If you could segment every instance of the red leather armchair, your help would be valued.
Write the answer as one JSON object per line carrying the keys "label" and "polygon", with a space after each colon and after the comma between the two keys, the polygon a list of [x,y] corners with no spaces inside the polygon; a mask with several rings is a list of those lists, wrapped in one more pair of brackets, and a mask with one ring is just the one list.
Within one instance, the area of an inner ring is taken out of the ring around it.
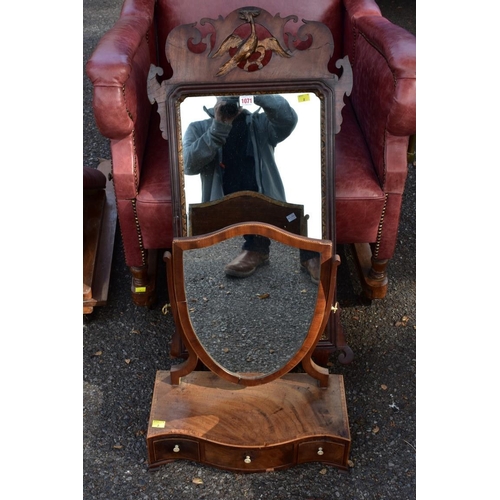
{"label": "red leather armchair", "polygon": [[[344,107],[342,129],[335,139],[336,157],[336,230],[338,244],[354,244],[365,291],[370,298],[382,298],[387,288],[387,264],[395,250],[403,191],[407,174],[407,154],[409,142],[416,129],[416,71],[415,36],[383,18],[374,0],[317,0],[313,2],[268,0],[254,0],[251,4],[284,15],[295,14],[300,18],[321,21],[332,30],[335,46],[331,70],[335,71],[334,62],[348,54],[353,70],[353,90]],[[132,272],[132,294],[136,304],[149,305],[154,295],[154,279],[150,268],[153,251],[170,248],[173,235],[168,143],[161,136],[156,105],[150,105],[147,94],[147,77],[151,63],[168,70],[164,52],[166,36],[174,26],[229,13],[240,6],[241,2],[224,0],[200,1],[156,0],[125,0],[119,19],[113,28],[103,36],[86,66],[86,71],[94,86],[93,105],[96,122],[101,134],[110,139],[117,208],[126,261]]]}

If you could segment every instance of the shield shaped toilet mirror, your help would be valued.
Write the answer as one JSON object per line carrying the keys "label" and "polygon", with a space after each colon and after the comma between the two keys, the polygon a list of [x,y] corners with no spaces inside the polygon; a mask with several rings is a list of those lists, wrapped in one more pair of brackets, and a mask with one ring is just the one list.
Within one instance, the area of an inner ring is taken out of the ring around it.
{"label": "shield shaped toilet mirror", "polygon": [[[244,223],[231,226],[206,236],[181,238],[174,240],[171,254],[166,254],[170,293],[175,298],[172,302],[179,327],[187,344],[190,357],[185,363],[172,369],[173,381],[190,372],[200,359],[206,366],[223,378],[242,385],[256,385],[269,382],[291,370],[301,362],[308,373],[324,384],[329,372],[317,366],[310,358],[328,319],[335,287],[336,266],[340,263],[338,257],[333,255],[332,241],[318,240],[295,235],[271,225],[259,223]],[[224,274],[224,265],[239,248],[244,237],[250,234],[257,237],[269,239],[273,254],[273,260],[244,280]],[[312,252],[317,255],[320,265],[320,280],[314,284],[300,268],[300,252]]]}

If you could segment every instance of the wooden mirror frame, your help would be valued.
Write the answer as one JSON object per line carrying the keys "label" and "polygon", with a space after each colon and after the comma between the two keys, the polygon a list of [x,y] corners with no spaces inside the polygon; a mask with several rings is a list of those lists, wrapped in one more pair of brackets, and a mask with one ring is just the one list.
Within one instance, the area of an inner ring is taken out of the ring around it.
{"label": "wooden mirror frame", "polygon": [[[172,245],[172,253],[166,251],[165,258],[167,266],[169,289],[174,317],[182,333],[189,356],[185,362],[171,368],[171,382],[175,385],[179,384],[180,377],[185,376],[195,369],[199,361],[220,377],[234,383],[246,386],[252,386],[264,384],[281,377],[302,362],[302,366],[307,373],[319,381],[321,387],[328,385],[328,369],[319,366],[310,358],[326,326],[331,309],[336,285],[336,269],[341,260],[333,252],[332,241],[313,239],[296,235],[271,225],[257,222],[231,225],[224,229],[203,236],[175,238]],[[206,352],[197,336],[190,319],[185,287],[184,262],[184,251],[205,248],[243,234],[254,234],[264,236],[294,248],[319,252],[321,269],[315,308],[308,332],[304,339],[301,347],[289,361],[274,372],[255,376],[247,376],[229,371],[219,364]]]}
{"label": "wooden mirror frame", "polygon": [[334,204],[326,201],[335,199],[334,184],[334,122],[332,118],[334,114],[333,93],[331,88],[321,81],[294,80],[286,82],[281,82],[278,89],[275,84],[261,83],[251,86],[247,84],[218,86],[179,85],[172,89],[166,104],[167,118],[168,116],[167,128],[170,132],[170,144],[175,145],[169,149],[170,155],[170,164],[175,166],[171,171],[171,177],[174,231],[174,236],[185,236],[189,235],[187,224],[188,208],[186,204],[184,184],[184,165],[182,151],[182,142],[180,108],[182,103],[186,98],[196,96],[216,96],[276,94],[295,93],[312,93],[320,99],[320,118],[321,123],[319,148],[321,161],[320,169],[321,185],[319,191],[322,199],[321,210],[321,238],[335,240],[335,234],[332,229],[335,218]]}

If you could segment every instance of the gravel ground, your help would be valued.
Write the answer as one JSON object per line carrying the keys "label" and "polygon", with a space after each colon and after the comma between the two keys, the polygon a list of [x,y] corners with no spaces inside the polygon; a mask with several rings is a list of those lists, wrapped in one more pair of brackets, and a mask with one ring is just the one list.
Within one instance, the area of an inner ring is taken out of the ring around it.
{"label": "gravel ground", "polygon": [[[385,299],[369,303],[360,298],[360,290],[349,248],[339,248],[342,260],[339,272],[339,299],[342,310],[342,323],[356,358],[349,366],[342,366],[333,355],[329,364],[330,372],[344,375],[352,439],[351,459],[354,465],[347,474],[314,462],[279,472],[262,474],[236,474],[186,461],[173,462],[153,472],[147,471],[145,438],[155,374],[158,369],[167,369],[178,360],[170,360],[168,346],[174,327],[171,316],[164,316],[160,309],[166,301],[166,285],[163,279],[158,281],[159,302],[150,310],[135,306],[130,299],[130,277],[117,231],[108,304],[83,318],[83,498],[88,499],[222,499],[226,500],[255,499],[387,499],[410,500],[416,497],[416,342],[416,220],[416,168],[411,165],[404,198],[398,244],[389,268],[391,286]],[[100,37],[117,20],[122,0],[83,0],[84,62],[89,58]],[[99,158],[110,158],[108,143],[101,137],[94,124],[91,105],[91,86],[84,74],[83,116],[84,120],[84,165],[96,166]],[[415,2],[385,0],[380,2],[382,11],[389,19],[415,33]],[[164,276],[164,267],[158,276]]]}

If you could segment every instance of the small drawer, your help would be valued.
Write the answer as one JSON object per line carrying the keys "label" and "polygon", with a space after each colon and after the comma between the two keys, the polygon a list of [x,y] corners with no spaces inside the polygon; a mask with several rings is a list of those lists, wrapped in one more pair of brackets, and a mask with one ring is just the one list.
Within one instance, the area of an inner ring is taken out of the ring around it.
{"label": "small drawer", "polygon": [[154,441],[152,445],[153,451],[153,462],[158,462],[168,460],[185,459],[199,461],[199,445],[197,441],[183,438],[180,439],[176,438],[163,438]]}
{"label": "small drawer", "polygon": [[293,443],[286,444],[264,448],[237,448],[209,443],[204,443],[203,450],[204,448],[203,457],[204,462],[227,469],[242,471],[264,471],[289,466],[293,464],[294,460],[294,447]]}
{"label": "small drawer", "polygon": [[300,443],[298,447],[298,463],[311,462],[317,461],[320,462],[325,462],[335,464],[341,466],[347,466],[344,462],[348,459],[345,456],[346,449],[345,444],[331,441],[321,440],[315,441],[308,441]]}

